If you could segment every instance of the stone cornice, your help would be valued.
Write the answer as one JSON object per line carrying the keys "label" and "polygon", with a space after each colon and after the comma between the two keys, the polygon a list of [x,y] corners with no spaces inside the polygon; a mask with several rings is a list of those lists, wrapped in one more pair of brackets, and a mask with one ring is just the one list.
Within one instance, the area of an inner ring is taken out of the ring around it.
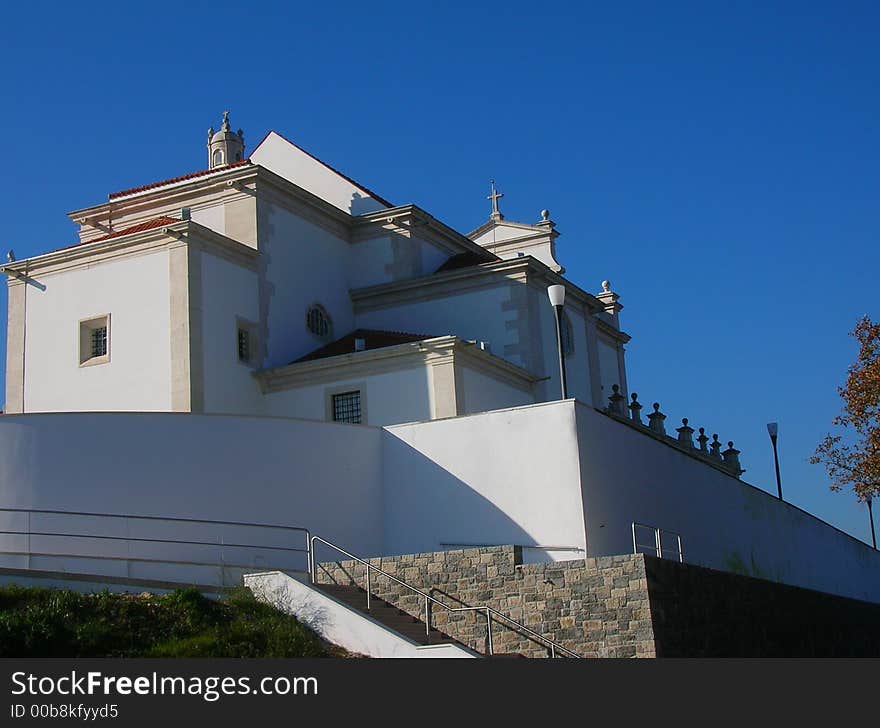
{"label": "stone cornice", "polygon": [[140,191],[122,197],[114,198],[100,204],[68,212],[68,217],[79,224],[82,220],[106,219],[110,211],[117,211],[150,206],[158,202],[165,204],[176,195],[188,197],[229,182],[241,181],[255,176],[260,168],[255,165],[246,165],[195,178],[184,180],[167,185]]}
{"label": "stone cornice", "polygon": [[631,336],[615,327],[606,321],[596,316],[597,326],[599,332],[620,343],[625,344],[631,340]]}
{"label": "stone cornice", "polygon": [[515,279],[526,283],[535,280],[564,285],[571,300],[580,303],[592,314],[604,310],[602,304],[593,296],[556,273],[544,264],[531,256],[524,256],[435,274],[351,290],[350,295],[358,312],[420,300],[453,295],[466,290],[497,285],[503,279]]}
{"label": "stone cornice", "polygon": [[550,226],[542,226],[541,223],[533,224],[523,223],[507,220],[496,221],[490,219],[471,232],[467,234],[467,238],[473,239],[496,227],[503,227],[516,228],[528,231],[528,234],[521,237],[529,237],[532,235],[558,237],[561,233],[557,232],[554,228],[546,229]]}
{"label": "stone cornice", "polygon": [[47,275],[117,259],[146,254],[177,245],[195,243],[202,249],[249,268],[255,268],[258,254],[256,250],[191,221],[183,220],[166,226],[97,241],[85,243],[4,265],[1,270],[12,278],[7,280],[10,286],[21,282],[21,276]]}
{"label": "stone cornice", "polygon": [[456,357],[460,357],[461,363],[495,378],[527,391],[538,378],[529,372],[498,357],[483,351],[470,342],[465,342],[454,336],[443,336],[431,339],[291,364],[254,373],[264,393],[271,393],[304,386],[343,379],[352,379],[421,366],[431,366],[455,361]]}
{"label": "stone cornice", "polygon": [[353,233],[353,242],[377,237],[386,234],[388,230],[406,228],[410,233],[431,243],[451,254],[470,252],[486,255],[487,251],[481,246],[443,223],[415,204],[408,204],[352,217],[355,227]]}

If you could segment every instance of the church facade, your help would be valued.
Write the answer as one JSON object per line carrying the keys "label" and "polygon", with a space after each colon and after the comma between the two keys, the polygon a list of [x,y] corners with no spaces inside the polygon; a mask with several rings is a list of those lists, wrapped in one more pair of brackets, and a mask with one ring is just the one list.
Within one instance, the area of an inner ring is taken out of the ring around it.
{"label": "church facade", "polygon": [[[563,334],[569,393],[577,398],[603,407],[615,383],[625,393],[624,345],[629,338],[619,327],[617,296],[608,289],[594,296],[564,278],[554,255],[557,232],[547,213],[533,226],[505,221],[493,190],[491,219],[465,237],[414,205],[394,206],[271,131],[246,160],[242,134],[231,131],[226,117],[221,131],[210,134],[208,171],[111,194],[107,202],[69,214],[80,227],[78,244],[7,265],[9,293],[6,412],[153,411],[268,415],[383,425],[446,417],[557,399],[560,391],[554,311],[545,294],[549,284],[566,286]],[[42,289],[26,285],[29,278],[45,282]]]}
{"label": "church facade", "polygon": [[[493,182],[487,221],[465,236],[413,204],[395,205],[272,131],[246,156],[244,137],[224,116],[220,130],[208,130],[206,170],[109,194],[107,201],[69,213],[80,229],[77,243],[3,266],[8,282],[6,401],[0,424],[0,567],[226,582],[244,570],[281,565],[277,529],[309,529],[365,557],[513,544],[527,561],[567,560],[640,552],[880,602],[880,558],[866,545],[742,480],[738,450],[683,422],[668,431],[658,404],[645,414],[627,382],[619,297],[606,280],[593,294],[568,279],[555,251],[559,232],[546,209],[531,224],[505,220]],[[238,544],[261,539],[262,547],[234,548],[236,572],[228,569],[232,531]],[[176,547],[156,546],[155,528],[174,536]]]}

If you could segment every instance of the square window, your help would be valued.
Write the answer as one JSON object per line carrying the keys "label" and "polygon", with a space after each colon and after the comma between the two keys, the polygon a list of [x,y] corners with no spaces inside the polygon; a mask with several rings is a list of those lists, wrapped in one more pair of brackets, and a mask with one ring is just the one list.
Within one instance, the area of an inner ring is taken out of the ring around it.
{"label": "square window", "polygon": [[110,348],[110,315],[106,315],[79,321],[79,366],[88,366],[109,362]]}
{"label": "square window", "polygon": [[332,399],[333,421],[355,424],[361,424],[361,392],[357,390],[332,395]]}
{"label": "square window", "polygon": [[250,367],[256,365],[259,353],[257,327],[256,323],[237,317],[236,320],[236,355],[239,363]]}
{"label": "square window", "polygon": [[250,347],[250,333],[248,329],[239,327],[238,332],[238,360],[244,363],[249,363],[251,358]]}

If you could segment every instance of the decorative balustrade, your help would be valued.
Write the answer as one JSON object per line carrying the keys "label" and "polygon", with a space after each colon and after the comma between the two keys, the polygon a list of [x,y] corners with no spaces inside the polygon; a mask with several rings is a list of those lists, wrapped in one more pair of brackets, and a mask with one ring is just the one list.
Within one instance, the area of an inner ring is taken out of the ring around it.
{"label": "decorative balustrade", "polygon": [[641,413],[643,406],[638,400],[638,395],[634,392],[628,405],[618,385],[613,385],[606,412],[619,419],[627,421],[633,426],[647,431],[656,437],[664,440],[680,449],[711,462],[738,477],[746,471],[741,466],[739,458],[740,451],[735,449],[733,441],[729,441],[727,449],[722,451],[722,444],[718,438],[718,434],[713,434],[711,440],[705,433],[705,428],[699,428],[695,444],[694,437],[694,429],[689,424],[688,418],[681,419],[682,426],[675,429],[676,436],[667,435],[665,424],[666,416],[660,409],[660,403],[653,403],[653,411],[647,415],[647,424],[643,420]]}

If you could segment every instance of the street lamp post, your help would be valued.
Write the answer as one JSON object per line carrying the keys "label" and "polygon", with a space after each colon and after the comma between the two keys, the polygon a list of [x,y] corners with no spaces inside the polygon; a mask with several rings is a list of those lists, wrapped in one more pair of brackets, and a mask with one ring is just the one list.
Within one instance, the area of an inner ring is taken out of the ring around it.
{"label": "street lamp post", "polygon": [[872,499],[869,495],[865,500],[867,504],[868,508],[870,524],[873,547],[876,551],[877,545],[876,535],[873,516],[872,505]]}
{"label": "street lamp post", "polygon": [[556,284],[548,287],[548,294],[550,301],[554,308],[555,312],[558,356],[559,361],[562,399],[567,399],[567,385],[565,365],[562,341],[562,318],[565,295],[565,286]]}
{"label": "street lamp post", "polygon": [[780,471],[777,446],[778,432],[778,422],[767,423],[767,428],[772,444],[774,456],[775,470],[779,501],[783,499],[782,493]]}

